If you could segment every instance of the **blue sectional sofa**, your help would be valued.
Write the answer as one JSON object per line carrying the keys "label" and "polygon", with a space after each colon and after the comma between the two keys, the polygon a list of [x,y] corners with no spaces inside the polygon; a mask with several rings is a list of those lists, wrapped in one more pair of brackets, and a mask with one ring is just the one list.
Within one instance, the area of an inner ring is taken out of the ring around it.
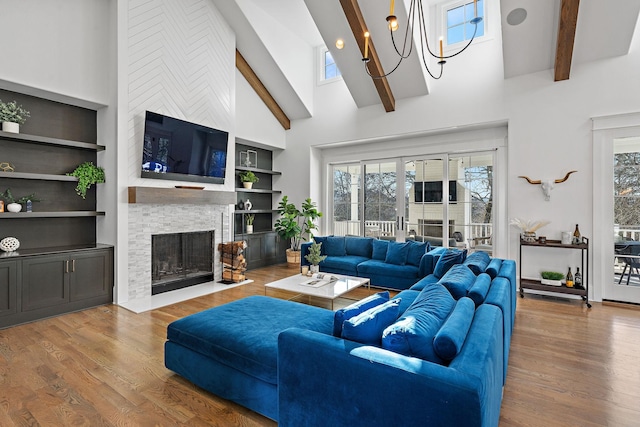
{"label": "blue sectional sofa", "polygon": [[462,263],[453,265],[437,280],[427,277],[391,298],[388,291],[376,293],[337,312],[263,296],[252,296],[179,319],[168,326],[164,365],[202,388],[276,420],[280,426],[315,426],[338,425],[367,426],[497,426],[515,311],[515,263],[509,260],[491,259],[472,254]]}
{"label": "blue sectional sofa", "polygon": [[[372,286],[390,289],[402,290],[410,287],[422,278],[433,273],[440,253],[432,252],[432,246],[427,242],[408,241],[401,243],[367,237],[343,236],[331,236],[321,237],[315,236],[314,240],[321,244],[321,254],[328,257],[319,264],[320,271],[324,272],[369,278]],[[301,265],[310,265],[305,257],[308,253],[312,242],[306,242],[301,247]]]}

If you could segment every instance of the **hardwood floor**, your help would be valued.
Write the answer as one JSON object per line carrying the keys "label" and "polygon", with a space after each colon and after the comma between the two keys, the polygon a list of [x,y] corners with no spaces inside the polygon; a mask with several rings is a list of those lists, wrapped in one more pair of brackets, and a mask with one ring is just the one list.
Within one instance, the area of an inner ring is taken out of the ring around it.
{"label": "hardwood floor", "polygon": [[[275,422],[203,391],[164,368],[163,351],[167,324],[186,315],[254,294],[264,294],[264,283],[290,275],[291,271],[282,265],[248,272],[253,283],[137,315],[113,304],[10,328],[0,331],[0,426],[178,426],[276,426]],[[589,311],[576,301],[528,296],[519,299],[512,344],[508,377],[501,412],[500,426],[639,426],[640,421],[640,311],[596,304]],[[354,297],[361,297],[366,290],[356,290]]]}

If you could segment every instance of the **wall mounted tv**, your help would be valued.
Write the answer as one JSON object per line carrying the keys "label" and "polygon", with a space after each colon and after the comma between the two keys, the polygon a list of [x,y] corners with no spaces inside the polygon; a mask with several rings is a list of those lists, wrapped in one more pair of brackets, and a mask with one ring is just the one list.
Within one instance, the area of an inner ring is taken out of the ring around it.
{"label": "wall mounted tv", "polygon": [[[414,199],[415,203],[442,203],[442,181],[433,181],[429,182],[414,182]],[[457,202],[457,181],[451,180],[449,183],[449,202],[453,203]]]}
{"label": "wall mounted tv", "polygon": [[228,132],[211,128],[147,111],[145,121],[141,174],[142,178],[223,184],[225,179],[228,142]]}

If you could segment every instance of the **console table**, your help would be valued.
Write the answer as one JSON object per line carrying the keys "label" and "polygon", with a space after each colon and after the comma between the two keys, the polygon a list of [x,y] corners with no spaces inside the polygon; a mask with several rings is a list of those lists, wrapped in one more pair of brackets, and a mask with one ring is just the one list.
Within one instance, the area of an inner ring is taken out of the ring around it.
{"label": "console table", "polygon": [[[592,307],[588,299],[589,274],[588,270],[589,254],[589,239],[583,236],[581,244],[563,244],[558,240],[548,240],[544,243],[534,242],[526,242],[520,239],[519,260],[518,264],[520,283],[520,297],[524,299],[524,289],[528,289],[565,294],[576,295],[580,296],[588,308]],[[523,247],[542,248],[555,248],[581,251],[581,268],[583,276],[583,286],[579,287],[555,286],[542,284],[540,280],[526,279],[522,277],[522,259]]]}

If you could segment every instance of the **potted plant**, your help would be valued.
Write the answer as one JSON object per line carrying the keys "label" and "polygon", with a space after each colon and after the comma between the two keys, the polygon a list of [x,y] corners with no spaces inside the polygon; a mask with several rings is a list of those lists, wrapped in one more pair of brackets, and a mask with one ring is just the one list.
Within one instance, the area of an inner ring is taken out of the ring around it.
{"label": "potted plant", "polygon": [[321,249],[322,243],[318,243],[314,241],[309,248],[309,254],[305,255],[306,260],[311,263],[310,271],[315,274],[319,272],[319,263],[326,259],[328,257],[321,254]]}
{"label": "potted plant", "polygon": [[317,210],[316,206],[309,197],[304,201],[299,209],[292,203],[288,203],[288,197],[284,196],[277,209],[280,217],[276,222],[274,228],[281,238],[291,240],[291,247],[287,251],[287,262],[290,268],[298,268],[300,264],[300,249],[302,241],[306,237],[311,237],[311,231],[317,229],[314,221],[322,216],[321,212]]}
{"label": "potted plant", "polygon": [[239,176],[244,188],[249,189],[251,189],[253,184],[259,181],[259,178],[251,171],[244,171],[239,174]]}
{"label": "potted plant", "polygon": [[245,216],[246,220],[246,230],[247,234],[252,234],[253,232],[253,223],[255,219],[255,214],[249,214]]}
{"label": "potted plant", "polygon": [[547,285],[558,286],[562,286],[562,279],[566,276],[562,273],[550,271],[544,271],[540,273],[542,278],[541,284]]}
{"label": "potted plant", "polygon": [[85,199],[87,191],[93,184],[105,182],[105,173],[103,168],[95,166],[92,162],[85,162],[80,165],[72,172],[66,174],[69,176],[73,176],[79,179],[76,188],[76,193]]}
{"label": "potted plant", "polygon": [[4,193],[0,193],[0,198],[4,200],[7,204],[7,211],[14,213],[22,211],[22,204],[29,202],[36,202],[41,201],[35,197],[35,193],[33,193],[23,197],[14,197],[11,191],[8,187]]}
{"label": "potted plant", "polygon": [[24,124],[26,119],[30,117],[30,113],[15,101],[5,103],[0,100],[0,120],[2,123],[2,130],[6,132],[19,133],[19,125]]}

